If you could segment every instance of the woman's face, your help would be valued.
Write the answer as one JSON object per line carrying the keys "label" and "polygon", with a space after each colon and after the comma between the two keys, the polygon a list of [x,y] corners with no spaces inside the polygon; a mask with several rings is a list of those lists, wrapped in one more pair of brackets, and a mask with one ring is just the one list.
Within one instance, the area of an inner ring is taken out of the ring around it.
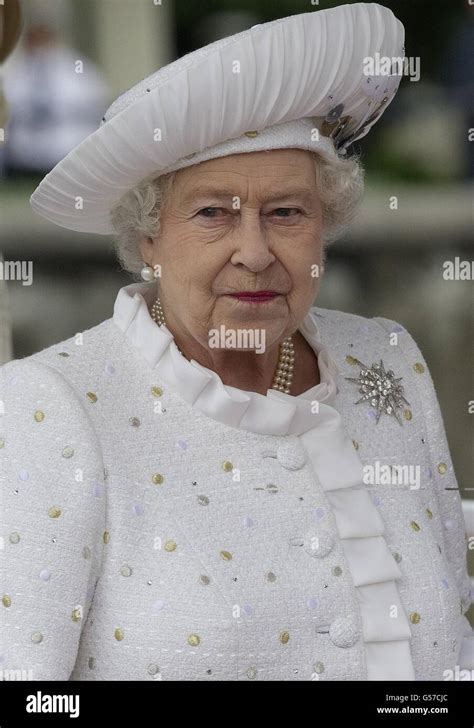
{"label": "woman's face", "polygon": [[[167,203],[161,213],[161,229],[157,237],[143,241],[140,247],[143,259],[151,266],[161,266],[160,294],[165,312],[172,315],[173,323],[207,347],[209,332],[224,325],[227,329],[263,329],[267,349],[297,329],[316,296],[322,259],[322,210],[317,191],[313,155],[305,150],[284,149],[232,155],[207,161],[178,171],[175,176]],[[260,302],[245,300],[236,293],[270,291],[277,294]]]}

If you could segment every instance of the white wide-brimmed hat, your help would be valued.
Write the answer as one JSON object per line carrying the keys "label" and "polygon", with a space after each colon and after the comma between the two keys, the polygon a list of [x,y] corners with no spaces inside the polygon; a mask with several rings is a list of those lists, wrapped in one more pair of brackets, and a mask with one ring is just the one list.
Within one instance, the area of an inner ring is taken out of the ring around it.
{"label": "white wide-brimmed hat", "polygon": [[109,212],[124,194],[142,180],[214,158],[231,154],[282,148],[309,149],[327,155],[344,154],[349,144],[366,135],[393,99],[401,79],[399,70],[374,73],[371,63],[387,68],[379,59],[404,58],[404,27],[390,10],[376,3],[358,3],[292,16],[252,27],[248,30],[212,43],[167,65],[129,89],[111,104],[98,129],[75,148],[44,178],[31,197],[32,209],[53,222],[68,229],[101,234],[113,233]]}

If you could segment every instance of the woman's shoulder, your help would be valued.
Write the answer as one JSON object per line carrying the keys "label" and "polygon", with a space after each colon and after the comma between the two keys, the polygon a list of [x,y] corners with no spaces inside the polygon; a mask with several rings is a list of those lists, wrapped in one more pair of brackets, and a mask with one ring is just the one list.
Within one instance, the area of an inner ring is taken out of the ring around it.
{"label": "woman's shoulder", "polygon": [[380,335],[388,331],[390,333],[409,334],[405,326],[398,321],[379,316],[367,317],[350,312],[314,306],[310,309],[319,327],[332,328],[342,334],[356,335],[355,333]]}
{"label": "woman's shoulder", "polygon": [[93,327],[76,333],[66,339],[51,345],[26,357],[13,359],[0,366],[0,376],[3,387],[20,379],[28,381],[29,386],[39,386],[43,388],[53,386],[61,391],[63,396],[67,396],[68,390],[73,394],[73,390],[85,384],[87,380],[94,377],[94,370],[105,367],[108,355],[120,346],[121,333],[114,324],[112,319],[107,319]]}
{"label": "woman's shoulder", "polygon": [[354,357],[358,357],[364,362],[363,356],[369,357],[384,353],[389,355],[395,352],[417,358],[420,362],[423,358],[421,351],[413,336],[401,322],[380,316],[367,317],[352,313],[338,310],[316,307],[311,307],[311,313],[316,324],[321,338],[328,348],[338,351],[345,356],[351,354],[351,349],[357,350],[358,354],[354,353]]}
{"label": "woman's shoulder", "polygon": [[99,463],[102,459],[99,442],[92,421],[89,405],[95,401],[92,382],[96,381],[96,371],[103,356],[102,349],[110,344],[112,332],[106,320],[100,324],[26,357],[9,361],[0,366],[0,432],[3,442],[11,444],[12,452],[25,438],[34,449],[43,450],[44,456],[48,457],[49,450],[58,437],[87,442]]}

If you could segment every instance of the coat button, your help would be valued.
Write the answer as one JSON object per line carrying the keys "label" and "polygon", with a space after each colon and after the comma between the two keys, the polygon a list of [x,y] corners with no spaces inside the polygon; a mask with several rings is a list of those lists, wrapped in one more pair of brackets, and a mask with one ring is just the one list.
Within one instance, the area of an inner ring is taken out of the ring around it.
{"label": "coat button", "polygon": [[334,537],[327,531],[322,531],[318,533],[313,531],[306,535],[304,544],[306,552],[310,555],[315,557],[322,558],[328,555],[334,547]]}
{"label": "coat button", "polygon": [[352,647],[359,639],[359,630],[355,618],[349,616],[336,618],[331,624],[329,628],[329,636],[333,644],[342,648]]}
{"label": "coat button", "polygon": [[296,436],[288,436],[285,440],[277,449],[277,459],[281,466],[288,470],[299,470],[305,465],[307,458],[306,450]]}

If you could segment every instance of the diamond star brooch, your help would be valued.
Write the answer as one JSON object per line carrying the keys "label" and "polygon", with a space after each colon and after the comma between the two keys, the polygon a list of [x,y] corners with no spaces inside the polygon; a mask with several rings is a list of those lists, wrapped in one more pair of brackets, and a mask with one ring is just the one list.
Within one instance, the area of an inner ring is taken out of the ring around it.
{"label": "diamond star brooch", "polygon": [[399,383],[403,377],[395,378],[394,373],[390,368],[387,372],[381,359],[379,364],[373,363],[370,368],[352,356],[352,361],[360,366],[361,370],[357,378],[349,377],[344,378],[359,385],[359,392],[363,395],[355,404],[368,401],[377,411],[376,418],[376,423],[378,423],[382,413],[395,417],[401,426],[403,425],[402,421],[397,410],[402,409],[405,403],[409,406],[409,402],[405,399],[403,386]]}

